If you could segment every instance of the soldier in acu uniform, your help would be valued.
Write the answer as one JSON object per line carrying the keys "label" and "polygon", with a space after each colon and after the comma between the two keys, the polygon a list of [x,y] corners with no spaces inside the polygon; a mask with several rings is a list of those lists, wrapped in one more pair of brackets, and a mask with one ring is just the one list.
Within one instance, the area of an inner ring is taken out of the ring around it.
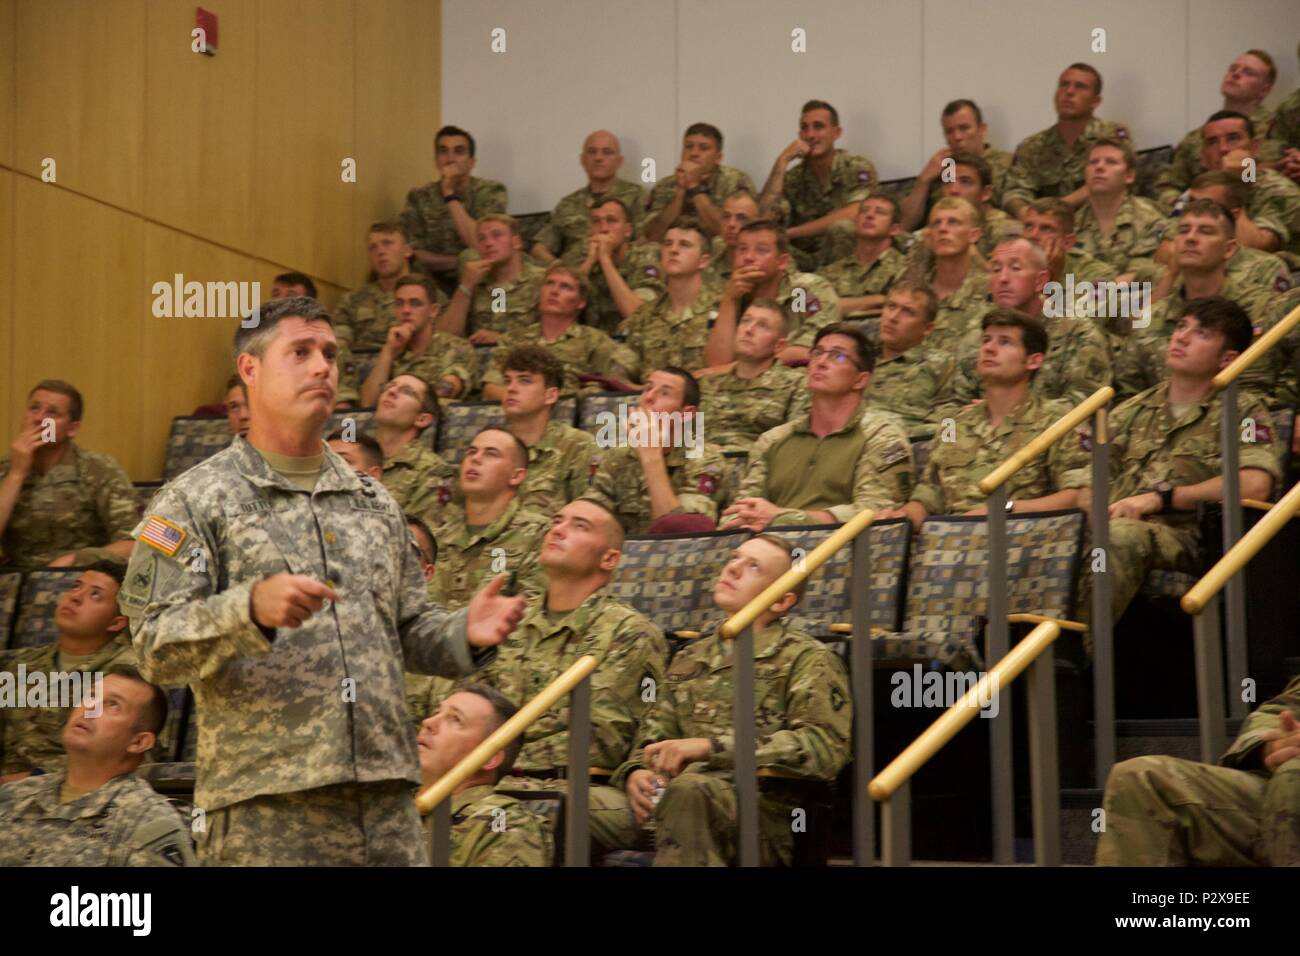
{"label": "soldier in acu uniform", "polygon": [[196,863],[187,827],[167,800],[134,774],[166,722],[167,700],[162,690],[145,682],[134,668],[120,663],[103,677],[98,699],[86,701],[72,710],[63,729],[62,740],[67,752],[67,768],[0,786],[0,866],[116,867],[125,866],[192,866]]}
{"label": "soldier in acu uniform", "polygon": [[320,441],[337,390],[336,343],[327,312],[312,299],[278,299],[263,309],[257,329],[240,329],[236,339],[236,364],[249,390],[253,419],[250,434],[169,484],[152,502],[151,512],[136,530],[137,543],[120,596],[143,673],[160,685],[191,685],[197,705],[198,743],[195,803],[207,813],[202,854],[206,863],[313,865],[419,863],[420,827],[411,796],[419,779],[415,740],[404,707],[403,669],[454,676],[472,671],[476,652],[503,641],[522,613],[522,600],[498,594],[506,578],[497,578],[458,615],[430,605],[401,512],[381,484],[359,476]]}
{"label": "soldier in acu uniform", "polygon": [[[488,760],[451,795],[451,865],[479,867],[544,867],[552,865],[555,846],[546,820],[518,800],[494,791],[497,781],[510,773],[524,740],[518,737]],[[434,712],[422,721],[417,740],[424,787],[432,786],[517,712],[516,706],[497,690],[484,684],[468,684],[445,698]],[[426,818],[426,839],[431,839],[432,815]]]}
{"label": "soldier in acu uniform", "polygon": [[[654,823],[655,866],[724,866],[736,863],[737,847],[733,703],[734,645],[714,627],[674,655],[653,707],[636,734],[637,746],[611,780],[625,789],[638,822]],[[771,604],[753,622],[755,665],[756,766],[810,781],[832,782],[849,759],[852,708],[845,669],[837,656],[827,647],[781,618],[797,601],[802,587]],[[741,544],[723,570],[712,594],[715,605],[728,616],[738,612],[792,567],[792,550],[783,539],[761,534]],[[764,865],[791,864],[796,838],[790,823],[799,798],[776,780],[765,780],[759,802],[760,859]]]}
{"label": "soldier in acu uniform", "polygon": [[[103,560],[82,572],[75,583],[59,600],[55,618],[59,631],[57,641],[40,646],[0,652],[0,672],[14,688],[24,685],[18,670],[21,664],[27,675],[39,673],[50,676],[48,686],[52,695],[75,672],[84,675],[82,687],[87,689],[94,675],[102,673],[115,664],[134,663],[126,619],[119,611],[117,596],[125,565]],[[63,767],[67,763],[61,736],[72,704],[58,706],[49,699],[39,706],[17,706],[18,700],[0,702],[0,785],[40,772],[50,773]]]}

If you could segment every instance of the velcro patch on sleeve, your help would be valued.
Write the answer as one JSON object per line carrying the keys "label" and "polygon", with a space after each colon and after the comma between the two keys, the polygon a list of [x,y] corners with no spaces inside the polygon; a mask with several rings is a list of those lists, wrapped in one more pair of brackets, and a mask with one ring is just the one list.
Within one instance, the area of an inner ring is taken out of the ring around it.
{"label": "velcro patch on sleeve", "polygon": [[172,523],[156,515],[151,515],[147,520],[139,536],[138,540],[156,549],[169,557],[175,557],[187,535],[185,531]]}

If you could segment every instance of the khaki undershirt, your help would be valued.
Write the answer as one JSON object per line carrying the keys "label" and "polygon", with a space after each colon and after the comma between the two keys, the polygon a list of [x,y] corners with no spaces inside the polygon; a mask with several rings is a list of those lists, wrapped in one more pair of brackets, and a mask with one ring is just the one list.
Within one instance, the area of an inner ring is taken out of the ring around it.
{"label": "khaki undershirt", "polygon": [[68,803],[76,800],[93,791],[76,788],[69,784],[65,779],[60,789],[60,803]]}
{"label": "khaki undershirt", "polygon": [[1175,421],[1179,420],[1192,408],[1198,404],[1196,401],[1180,402],[1174,402],[1170,401],[1168,403],[1171,414]]}
{"label": "khaki undershirt", "polygon": [[300,457],[287,456],[260,449],[256,449],[271,469],[278,473],[298,489],[307,492],[313,491],[317,483],[323,465],[324,451],[314,456]]}

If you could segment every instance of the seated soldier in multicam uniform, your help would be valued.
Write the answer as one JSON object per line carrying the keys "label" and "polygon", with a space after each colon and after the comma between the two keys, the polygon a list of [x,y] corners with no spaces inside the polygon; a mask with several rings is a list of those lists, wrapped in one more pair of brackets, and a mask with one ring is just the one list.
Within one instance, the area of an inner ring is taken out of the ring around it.
{"label": "seated soldier in multicam uniform", "polygon": [[1130,192],[1137,176],[1136,158],[1130,144],[1125,140],[1103,137],[1093,141],[1088,151],[1085,172],[1086,201],[1075,212],[1075,235],[1080,248],[1114,268],[1120,275],[1117,281],[1153,281],[1159,271],[1155,258],[1165,226],[1165,216],[1155,203]]}
{"label": "seated soldier in multicam uniform", "polygon": [[717,127],[707,123],[698,122],[690,125],[684,133],[681,159],[673,174],[659,180],[650,192],[641,224],[644,237],[651,242],[662,239],[668,227],[684,214],[696,217],[710,234],[720,234],[722,230],[720,208],[725,198],[742,188],[756,197],[757,191],[750,177],[741,170],[723,165],[723,135]]}
{"label": "seated soldier in multicam uniform", "polygon": [[492,402],[504,398],[504,361],[516,347],[531,345],[542,346],[564,365],[566,373],[561,397],[576,396],[582,388],[579,375],[595,375],[613,379],[626,380],[631,376],[627,369],[636,365],[635,354],[625,346],[616,343],[600,330],[578,321],[589,301],[590,288],[584,273],[558,262],[548,267],[544,278],[537,313],[534,320],[507,333],[493,350],[489,366],[483,376],[483,397]]}
{"label": "seated soldier in multicam uniform", "polygon": [[1245,720],[1238,736],[1216,766],[1169,756],[1147,755],[1115,764],[1107,780],[1103,806],[1106,824],[1099,837],[1095,859],[1098,866],[1298,866],[1300,856],[1300,740],[1300,678],[1293,678],[1280,695],[1262,705]]}
{"label": "seated soldier in multicam uniform", "polygon": [[403,511],[416,514],[432,524],[440,519],[442,509],[451,498],[445,488],[454,478],[455,468],[431,448],[430,436],[436,434],[441,414],[438,402],[428,381],[414,375],[404,374],[396,377],[384,386],[375,410],[375,437],[383,452],[382,483]]}
{"label": "seated soldier in multicam uniform", "polygon": [[507,332],[516,326],[527,322],[537,305],[544,269],[523,256],[518,222],[512,217],[502,214],[490,214],[479,218],[476,227],[476,257],[467,258],[461,268],[460,279],[454,294],[439,318],[438,326],[441,331],[457,337],[467,337],[473,345],[495,344]]}
{"label": "seated soldier in multicam uniform", "polygon": [[[705,442],[699,414],[700,390],[696,380],[685,370],[671,367],[650,372],[637,405],[627,410],[627,436],[621,435],[617,422],[609,420],[602,423],[597,440],[605,454],[583,500],[593,500],[616,516],[626,532],[633,534],[654,533],[658,523],[671,517],[673,526],[680,526],[682,516],[690,516],[691,526],[705,531],[713,528],[725,496],[726,465],[718,446]],[[674,423],[681,423],[676,435],[671,433]]]}
{"label": "seated soldier in multicam uniform", "polygon": [[[450,865],[455,866],[488,867],[544,867],[552,865],[555,844],[545,819],[518,800],[495,791],[496,782],[510,773],[524,740],[518,736],[486,762],[451,794]],[[517,712],[517,706],[498,691],[484,684],[466,684],[447,696],[421,724],[417,738],[423,787],[431,787]],[[425,835],[432,840],[432,813],[425,818]]]}
{"label": "seated soldier in multicam uniform", "polygon": [[383,449],[375,438],[365,433],[357,433],[349,438],[341,429],[327,436],[326,442],[331,449],[348,463],[358,475],[367,475],[377,481],[382,481],[383,465]]}
{"label": "seated soldier in multicam uniform", "polygon": [[389,381],[404,374],[414,375],[432,384],[434,395],[443,400],[465,398],[476,389],[478,380],[478,362],[472,347],[462,338],[437,330],[434,323],[439,310],[436,300],[436,286],[428,276],[412,275],[398,280],[393,292],[393,300],[398,320],[388,330],[384,343],[360,389],[362,407],[375,407],[382,390]]}
{"label": "seated soldier in multicam uniform", "polygon": [[[635,734],[636,746],[610,782],[625,789],[637,823],[654,827],[655,866],[724,866],[736,863],[737,850],[733,723],[733,650],[715,626],[674,655],[653,706]],[[772,603],[753,621],[757,728],[756,766],[813,781],[832,782],[849,760],[852,706],[845,669],[833,651],[782,618],[800,598],[803,585]],[[764,534],[748,539],[735,550],[712,591],[715,605],[728,616],[738,612],[792,567],[792,549],[782,538]],[[795,835],[790,816],[799,799],[777,779],[765,780],[759,803],[760,859],[764,865],[792,863]]]}
{"label": "seated soldier in multicam uniform", "polygon": [[635,213],[618,198],[610,197],[595,201],[589,212],[590,232],[585,258],[574,268],[589,280],[590,290],[585,323],[613,335],[625,320],[645,303],[654,301],[664,290],[663,275],[660,268],[660,248],[657,242],[636,242]]}
{"label": "seated soldier in multicam uniform", "polygon": [[874,351],[864,332],[846,323],[824,327],[815,339],[807,374],[811,403],[808,413],[763,434],[753,446],[736,501],[724,511],[723,527],[743,527],[758,532],[770,525],[844,523],[861,510],[894,508],[908,499],[913,481],[911,448],[906,431],[894,415],[874,409],[862,398],[874,366]]}
{"label": "seated soldier in multicam uniform", "polygon": [[980,108],[973,100],[963,98],[947,102],[941,113],[941,123],[946,146],[936,151],[918,174],[908,194],[902,201],[902,226],[905,231],[912,231],[928,219],[929,207],[944,195],[943,188],[947,183],[944,173],[949,170],[956,174],[955,156],[960,152],[981,158],[987,166],[988,175],[980,175],[984,185],[989,186],[988,209],[1003,208],[1003,192],[1006,175],[1012,161],[1012,154],[987,144],[988,128]]}
{"label": "seated soldier in multicam uniform", "polygon": [[600,462],[601,454],[593,435],[551,417],[564,381],[564,368],[556,358],[540,346],[521,346],[506,356],[503,365],[505,394],[501,402],[508,431],[528,448],[528,474],[518,493],[522,508],[550,516],[566,503],[579,497],[587,488]]}
{"label": "seated soldier in multicam uniform", "polygon": [[926,280],[938,297],[938,311],[930,337],[931,347],[956,353],[980,326],[980,319],[988,310],[988,270],[979,259],[976,246],[981,234],[981,222],[978,210],[967,200],[946,196],[933,206],[924,235],[924,253],[918,263],[928,262],[925,271]]}
{"label": "seated soldier in multicam uniform", "polygon": [[853,222],[855,239],[851,253],[820,268],[817,272],[831,283],[838,298],[841,311],[844,316],[877,315],[889,288],[899,279],[905,268],[905,258],[893,244],[899,234],[900,210],[896,201],[884,193],[867,196],[859,202]]}
{"label": "seated soldier in multicam uniform", "polygon": [[[657,692],[662,691],[669,650],[660,629],[636,610],[612,597],[607,586],[622,553],[623,532],[614,514],[591,500],[569,502],[556,514],[540,548],[539,563],[545,578],[544,591],[531,596],[523,619],[492,661],[474,679],[492,686],[513,700],[529,701],[584,655],[594,655],[599,662],[591,677],[591,768],[613,772],[632,750],[637,730]],[[524,744],[511,775],[500,780],[500,789],[565,790],[570,698],[565,697],[525,730]],[[589,792],[591,833],[595,850],[633,849],[643,842],[621,787],[611,786],[597,775]]]}
{"label": "seated soldier in multicam uniform", "polygon": [[[1049,343],[1040,319],[1007,309],[995,308],[985,316],[977,370],[983,387],[983,401],[960,411],[953,419],[940,424],[940,438],[934,442],[928,463],[910,499],[902,508],[880,512],[878,518],[908,517],[917,531],[931,514],[987,515],[986,497],[977,488],[978,481],[1070,410],[1067,403],[1043,399],[1031,390],[1031,378],[1041,366]],[[1088,455],[1073,441],[1065,438],[1007,481],[1008,513],[1042,512],[1074,507],[1087,477]]]}
{"label": "seated soldier in multicam uniform", "polygon": [[748,451],[761,434],[789,420],[800,398],[804,377],[801,372],[782,363],[776,356],[786,347],[789,330],[797,324],[795,317],[773,299],[754,299],[737,323],[733,351],[735,361],[726,365],[702,370],[696,373],[701,395],[701,411],[706,421],[710,440],[725,452]]}

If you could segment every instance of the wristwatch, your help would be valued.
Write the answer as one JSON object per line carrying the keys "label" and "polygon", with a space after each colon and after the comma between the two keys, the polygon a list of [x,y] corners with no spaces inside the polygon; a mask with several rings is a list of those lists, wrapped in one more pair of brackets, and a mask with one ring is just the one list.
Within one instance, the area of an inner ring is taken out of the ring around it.
{"label": "wristwatch", "polygon": [[1015,502],[1011,499],[1008,499],[1005,506],[1005,513],[1009,515],[1014,512],[1014,506]]}
{"label": "wristwatch", "polygon": [[1171,512],[1175,510],[1173,497],[1174,495],[1174,488],[1169,481],[1161,481],[1155,485],[1153,490],[1161,497],[1161,512]]}
{"label": "wristwatch", "polygon": [[692,198],[699,195],[708,193],[708,188],[701,184],[686,190],[685,194],[687,198]]}
{"label": "wristwatch", "polygon": [[459,194],[453,193],[443,197],[444,204],[448,204],[452,201],[456,201],[464,205],[464,199]]}

